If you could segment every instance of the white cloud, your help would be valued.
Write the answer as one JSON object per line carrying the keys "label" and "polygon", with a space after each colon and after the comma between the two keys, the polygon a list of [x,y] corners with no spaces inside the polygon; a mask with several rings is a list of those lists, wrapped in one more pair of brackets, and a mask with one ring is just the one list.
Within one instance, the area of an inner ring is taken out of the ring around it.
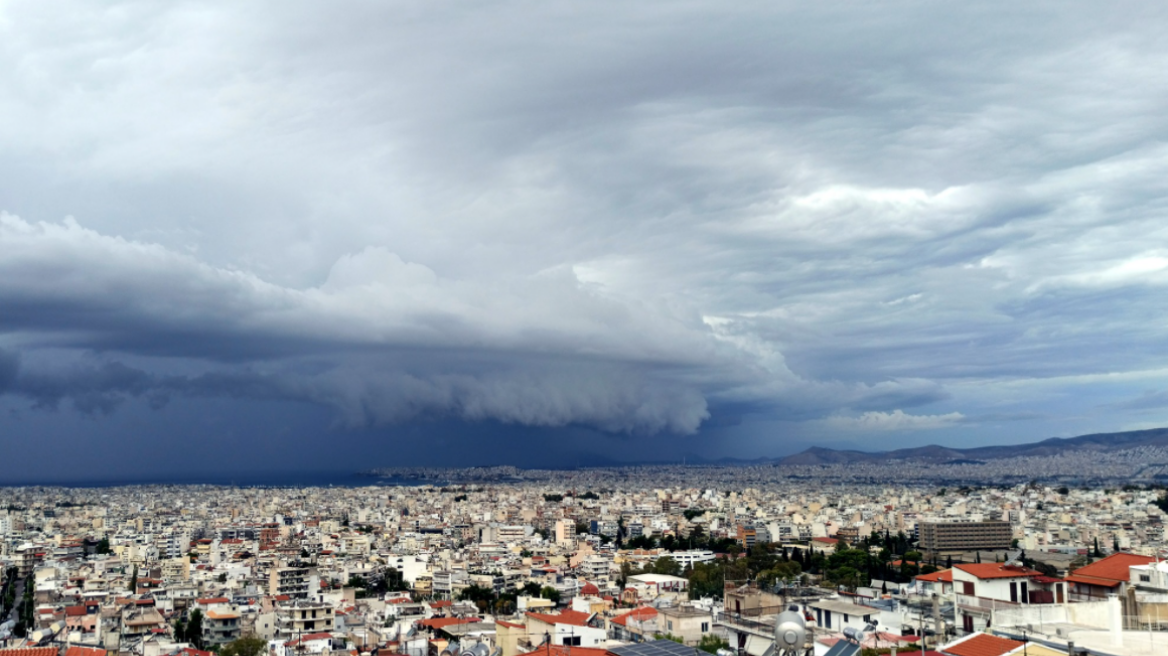
{"label": "white cloud", "polygon": [[874,432],[929,430],[951,427],[965,422],[965,417],[960,411],[939,415],[912,415],[897,409],[891,412],[869,411],[856,417],[834,416],[822,420],[821,424],[828,428],[847,431]]}

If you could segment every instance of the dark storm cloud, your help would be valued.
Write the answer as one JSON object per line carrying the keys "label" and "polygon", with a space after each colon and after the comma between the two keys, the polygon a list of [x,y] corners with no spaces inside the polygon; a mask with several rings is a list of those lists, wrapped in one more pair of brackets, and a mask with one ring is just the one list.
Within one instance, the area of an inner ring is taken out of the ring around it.
{"label": "dark storm cloud", "polygon": [[1168,163],[1163,6],[994,3],[951,7],[898,2],[868,5],[498,2],[456,10],[430,2],[115,5],[16,2],[0,7],[0,211],[0,359],[0,389],[48,409],[64,402],[98,416],[133,398],[157,407],[172,397],[292,400],[331,408],[344,426],[369,426],[433,417],[545,427],[585,426],[618,433],[694,433],[707,421],[734,427],[744,417],[836,430],[925,431],[1058,414],[1048,405],[1088,393],[1084,377],[1156,378],[1168,345],[1162,305],[1168,282]]}

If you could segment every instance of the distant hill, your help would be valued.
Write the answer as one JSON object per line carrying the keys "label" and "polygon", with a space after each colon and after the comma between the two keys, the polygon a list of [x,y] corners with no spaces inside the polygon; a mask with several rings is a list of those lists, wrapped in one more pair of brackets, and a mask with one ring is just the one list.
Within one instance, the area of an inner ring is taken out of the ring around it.
{"label": "distant hill", "polygon": [[1168,446],[1168,427],[1138,431],[1092,434],[1069,438],[1051,438],[1031,443],[959,449],[935,445],[881,452],[868,452],[812,447],[802,452],[776,460],[776,464],[793,465],[813,465],[855,462],[876,462],[892,460],[917,460],[937,462],[948,462],[956,460],[985,460],[1032,456],[1045,456],[1076,451],[1114,451],[1144,446]]}

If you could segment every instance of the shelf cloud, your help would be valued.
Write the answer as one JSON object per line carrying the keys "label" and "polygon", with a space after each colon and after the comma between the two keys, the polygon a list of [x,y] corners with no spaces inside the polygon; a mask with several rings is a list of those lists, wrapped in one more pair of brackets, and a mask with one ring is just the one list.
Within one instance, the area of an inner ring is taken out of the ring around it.
{"label": "shelf cloud", "polygon": [[1165,9],[1152,4],[919,6],[810,6],[803,3],[490,3],[468,9],[414,1],[329,7],[307,2],[163,4],[19,1],[0,5],[0,422],[49,435],[75,426],[166,425],[190,404],[215,408],[225,422],[283,403],[320,410],[333,431],[363,432],[434,422],[595,433],[631,446],[706,436],[707,456],[730,444],[743,454],[774,455],[799,444],[872,434],[873,448],[907,439],[979,441],[1046,437],[1168,422],[1165,312],[1168,308],[1168,172]]}

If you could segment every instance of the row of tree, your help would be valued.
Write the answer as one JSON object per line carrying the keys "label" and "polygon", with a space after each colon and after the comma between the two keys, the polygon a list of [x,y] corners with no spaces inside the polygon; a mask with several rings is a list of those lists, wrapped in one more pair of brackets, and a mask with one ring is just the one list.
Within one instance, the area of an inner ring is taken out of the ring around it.
{"label": "row of tree", "polygon": [[[671,556],[664,556],[640,568],[625,563],[617,582],[623,587],[629,576],[641,573],[651,573],[683,576],[688,579],[691,598],[722,597],[726,581],[755,581],[764,587],[801,582],[806,583],[809,575],[818,576],[828,584],[845,586],[850,589],[869,584],[873,580],[905,582],[920,574],[939,570],[939,563],[925,563],[921,553],[913,549],[913,542],[902,532],[895,535],[887,533],[867,536],[853,548],[843,541],[838,542],[835,552],[829,555],[811,548],[790,548],[770,543],[757,544],[744,554],[740,546],[732,541],[708,541],[701,545],[726,555],[710,563],[700,563],[684,570]],[[661,548],[677,547],[679,543],[670,536],[660,539],[645,537],[634,538],[625,545],[630,547]]]}
{"label": "row of tree", "polygon": [[552,586],[541,586],[535,582],[527,582],[521,589],[496,593],[494,589],[475,585],[469,586],[460,592],[459,599],[472,602],[483,612],[509,613],[514,612],[517,607],[518,596],[538,597],[550,600],[558,604],[561,598],[561,593]]}

